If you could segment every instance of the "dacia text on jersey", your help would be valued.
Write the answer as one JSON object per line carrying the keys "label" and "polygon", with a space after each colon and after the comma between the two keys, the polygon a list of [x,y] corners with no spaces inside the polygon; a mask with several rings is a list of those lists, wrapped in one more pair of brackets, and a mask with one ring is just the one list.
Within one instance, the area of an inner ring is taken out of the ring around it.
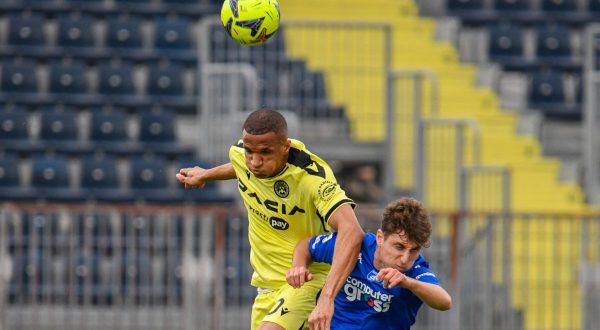
{"label": "dacia text on jersey", "polygon": [[[254,199],[257,204],[266,206],[264,208],[282,215],[293,215],[296,213],[305,213],[305,210],[295,205],[291,207],[282,202],[266,199],[263,201],[255,192],[249,191],[247,186],[243,182],[242,180],[239,180],[238,188],[249,197]],[[250,211],[260,218],[267,222],[272,228],[279,230],[287,230],[289,227],[289,223],[282,218],[275,216],[269,216],[263,213],[262,211],[255,208],[248,204]]]}

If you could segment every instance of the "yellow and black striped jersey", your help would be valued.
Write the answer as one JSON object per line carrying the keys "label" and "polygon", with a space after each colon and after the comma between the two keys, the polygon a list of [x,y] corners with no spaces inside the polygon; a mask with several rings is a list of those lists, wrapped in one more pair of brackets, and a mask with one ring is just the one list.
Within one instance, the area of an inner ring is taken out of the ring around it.
{"label": "yellow and black striped jersey", "polygon": [[[337,182],[331,169],[323,160],[308,151],[303,143],[297,140],[291,139],[291,146],[286,166],[280,173],[272,177],[260,179],[256,177],[247,169],[242,141],[230,148],[229,156],[238,180],[238,188],[248,212],[249,225],[250,259],[254,272],[251,284],[256,287],[276,289],[286,283],[286,273],[291,266],[292,255],[297,244],[302,238],[331,232],[328,221],[332,213],[343,204],[349,203],[354,207],[354,202],[348,198]],[[321,263],[314,263],[309,269],[318,278],[327,273],[331,266]]]}

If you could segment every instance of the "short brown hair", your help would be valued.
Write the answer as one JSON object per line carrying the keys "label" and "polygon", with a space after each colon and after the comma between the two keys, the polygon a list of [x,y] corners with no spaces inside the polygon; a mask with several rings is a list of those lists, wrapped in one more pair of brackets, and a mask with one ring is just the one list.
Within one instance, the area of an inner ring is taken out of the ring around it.
{"label": "short brown hair", "polygon": [[432,230],[429,214],[423,205],[416,199],[404,197],[387,205],[383,213],[383,218],[381,228],[386,238],[389,234],[399,233],[404,231],[405,235],[416,244],[420,247],[428,247],[430,243],[429,241]]}
{"label": "short brown hair", "polygon": [[248,134],[255,135],[261,135],[269,132],[273,132],[278,136],[287,139],[287,123],[284,117],[278,112],[270,108],[265,107],[253,112],[249,115],[244,123],[243,128]]}

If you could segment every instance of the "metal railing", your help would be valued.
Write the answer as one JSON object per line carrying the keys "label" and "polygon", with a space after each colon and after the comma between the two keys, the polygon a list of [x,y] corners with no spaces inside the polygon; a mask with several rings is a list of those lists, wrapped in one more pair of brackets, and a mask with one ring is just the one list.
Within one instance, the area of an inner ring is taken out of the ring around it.
{"label": "metal railing", "polygon": [[[3,204],[0,216],[0,326],[2,330],[25,329],[247,329],[255,291],[249,284],[252,270],[249,263],[248,224],[244,211],[233,204],[227,207],[85,206],[43,204]],[[422,251],[443,285],[453,296],[453,310],[446,312],[435,311],[426,306],[421,307],[415,329],[427,330],[440,329],[539,329],[543,330],[594,329],[600,261],[600,214],[522,214],[506,212],[469,213],[463,212],[438,213],[432,210],[433,233],[431,246]],[[362,204],[357,213],[363,227],[370,231],[378,229],[382,208]]]}

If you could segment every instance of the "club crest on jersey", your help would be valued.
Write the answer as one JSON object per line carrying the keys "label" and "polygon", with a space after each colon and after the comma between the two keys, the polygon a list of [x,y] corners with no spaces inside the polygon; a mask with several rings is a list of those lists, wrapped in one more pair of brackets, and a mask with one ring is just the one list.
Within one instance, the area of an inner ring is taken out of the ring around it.
{"label": "club crest on jersey", "polygon": [[287,183],[284,181],[280,180],[274,183],[274,191],[276,195],[282,198],[284,198],[288,197],[289,193],[289,187]]}

